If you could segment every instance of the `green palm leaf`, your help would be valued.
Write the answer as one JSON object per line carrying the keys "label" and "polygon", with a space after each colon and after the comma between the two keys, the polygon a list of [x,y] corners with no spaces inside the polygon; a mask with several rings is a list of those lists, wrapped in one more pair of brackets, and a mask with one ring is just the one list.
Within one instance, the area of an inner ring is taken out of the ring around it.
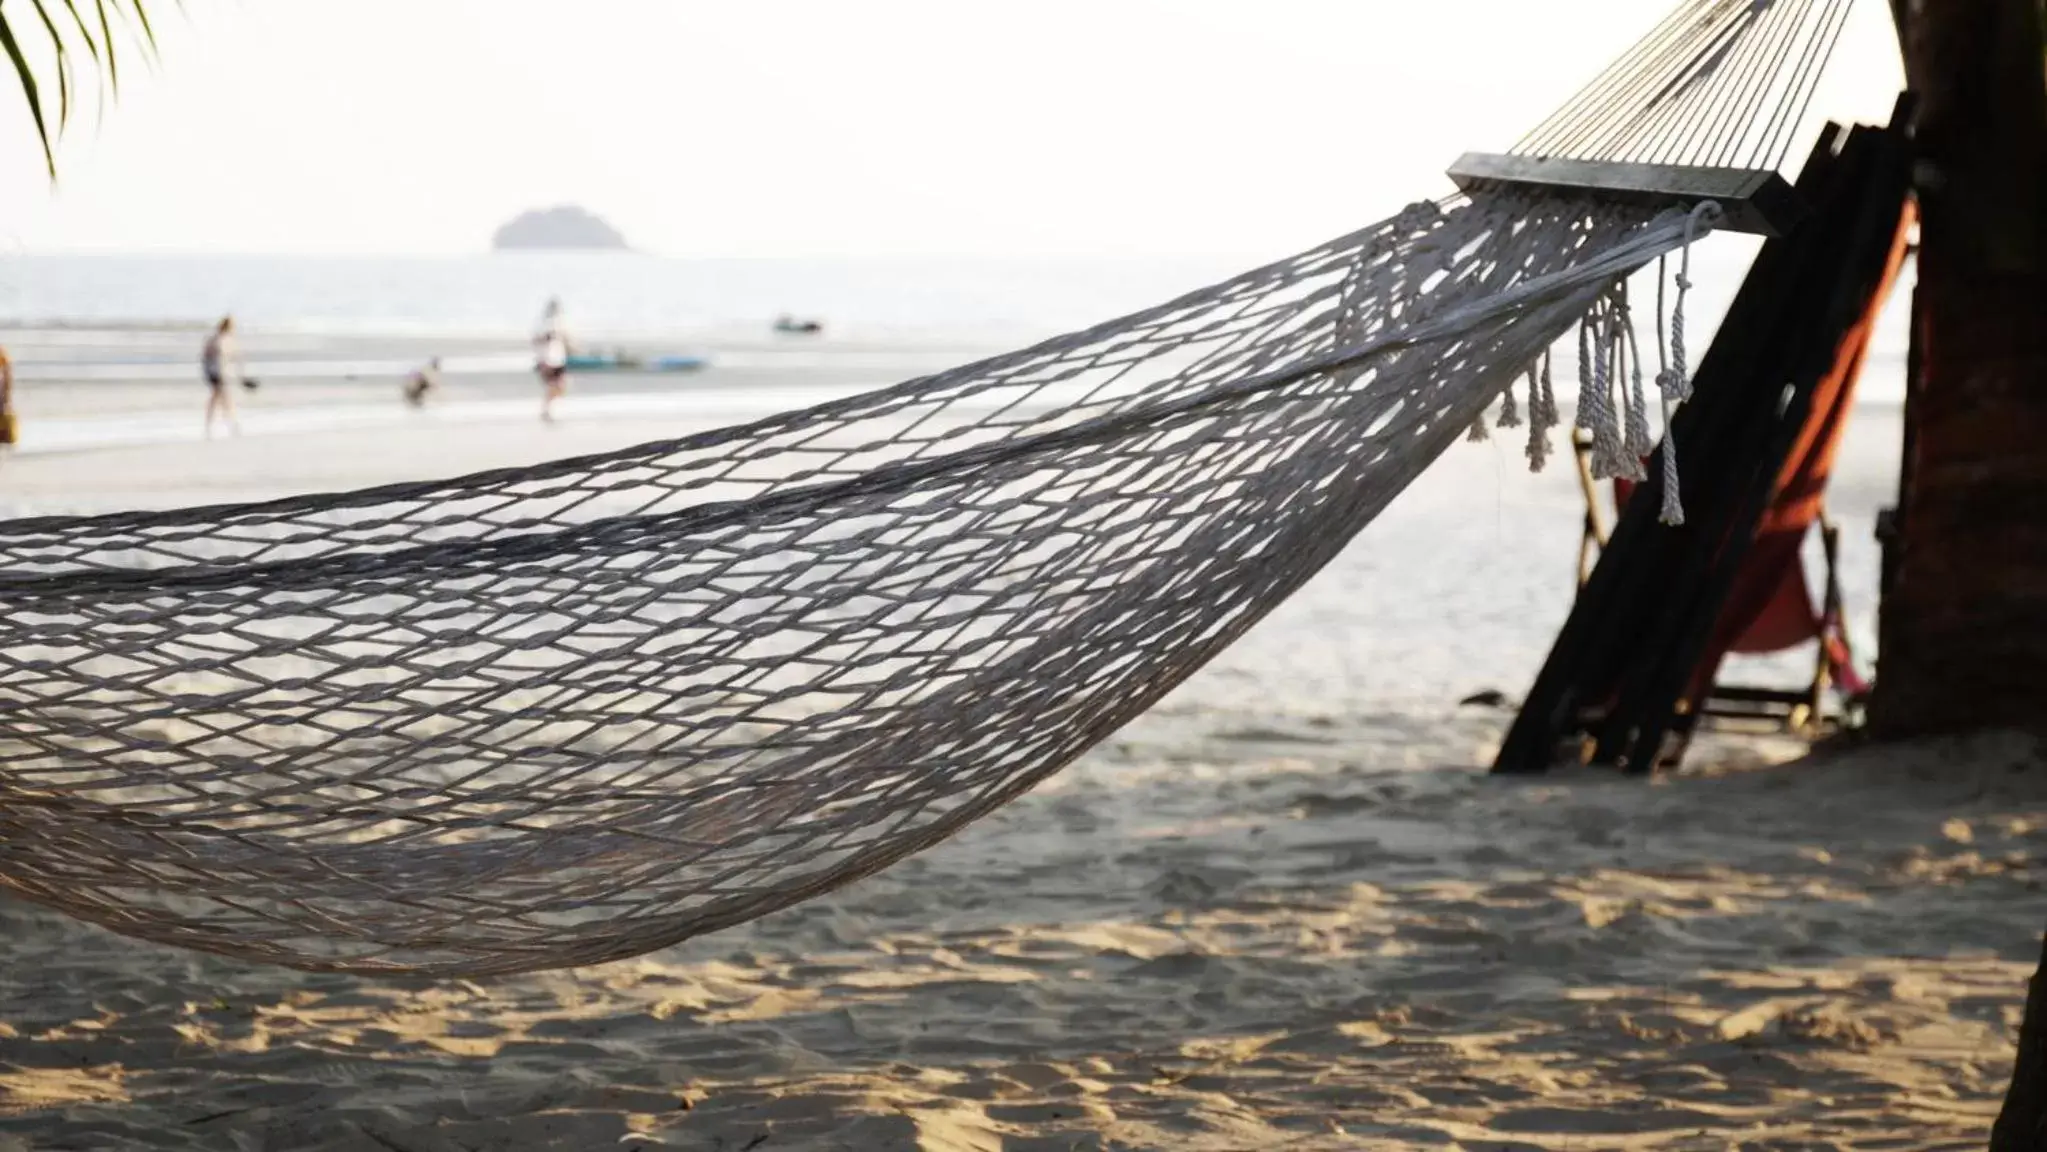
{"label": "green palm leaf", "polygon": [[[0,0],[0,47],[14,69],[38,136],[51,179],[55,178],[54,139],[68,123],[73,95],[77,85],[76,53],[82,49],[95,76],[104,75],[109,93],[118,96],[121,38],[148,57],[154,55],[156,40],[143,0]],[[47,44],[49,64],[39,68],[23,38],[39,38]],[[54,125],[45,98],[46,84],[54,84],[56,97]]]}

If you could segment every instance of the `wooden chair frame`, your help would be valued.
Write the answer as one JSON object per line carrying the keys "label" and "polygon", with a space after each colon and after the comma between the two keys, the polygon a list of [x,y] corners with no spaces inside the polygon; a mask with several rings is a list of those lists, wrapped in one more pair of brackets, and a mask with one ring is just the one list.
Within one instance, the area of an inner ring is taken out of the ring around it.
{"label": "wooden chair frame", "polygon": [[[1814,671],[1808,683],[1795,689],[1723,684],[1716,679],[1696,708],[1683,711],[1661,759],[1672,764],[1680,759],[1700,720],[1708,717],[1735,725],[1762,725],[1771,729],[1804,736],[1816,735],[1831,719],[1825,709],[1826,695],[1834,680],[1833,666],[1823,637],[1816,649]],[[1571,443],[1585,508],[1578,558],[1578,584],[1582,588],[1609,536],[1599,499],[1599,485],[1590,471],[1591,436],[1582,429],[1572,429]],[[1822,510],[1817,521],[1825,563],[1821,620],[1831,620],[1840,614],[1843,602],[1838,570],[1839,528]]]}

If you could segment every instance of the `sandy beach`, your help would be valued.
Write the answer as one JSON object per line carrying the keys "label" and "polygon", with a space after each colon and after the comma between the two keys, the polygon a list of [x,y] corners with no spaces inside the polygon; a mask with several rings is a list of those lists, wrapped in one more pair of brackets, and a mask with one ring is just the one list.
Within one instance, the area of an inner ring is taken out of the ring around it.
{"label": "sandy beach", "polygon": [[1464,770],[1375,770],[1350,761],[1341,724],[1184,746],[1123,740],[948,845],[802,909],[639,961],[490,983],[419,984],[298,975],[131,944],[12,903],[3,912],[10,958],[0,990],[0,1139],[21,1148],[500,1149],[552,1148],[1155,1149],[1355,1148],[1918,1149],[1980,1147],[2002,1090],[2040,900],[2035,861],[2047,839],[2047,779],[2034,746],[2007,739],[1825,756],[1810,763],[1725,765],[1660,785],[1579,776],[1531,785],[1494,783]]}
{"label": "sandy beach", "polygon": [[[1566,470],[1528,477],[1513,442],[1456,448],[1316,581],[1167,701],[1045,785],[933,851],[797,909],[631,962],[481,983],[374,980],[262,968],[130,941],[19,902],[0,900],[0,1149],[500,1150],[622,1148],[749,1149],[1921,1149],[1981,1147],[2002,1092],[2043,911],[2036,861],[2047,846],[2047,764],[2031,741],[1999,736],[1883,749],[1717,738],[1701,741],[1685,775],[1649,782],[1576,771],[1529,783],[1482,775],[1510,712],[1456,705],[1469,692],[1524,689],[1569,603],[1579,507]],[[831,391],[888,382],[913,350],[871,347],[857,359],[750,364],[743,354],[689,379],[592,382],[573,393],[557,426],[540,426],[533,382],[516,371],[467,373],[425,414],[398,405],[395,380],[275,376],[245,404],[249,435],[202,444],[195,382],[27,380],[24,449],[0,461],[0,501],[11,515],[244,499],[445,474],[623,446]],[[1895,487],[1897,410],[1873,404],[1856,416],[1834,491],[1857,641],[1869,645],[1875,569],[1870,524]],[[1796,679],[1805,656],[1744,663],[1743,675]],[[402,363],[421,349],[390,343],[361,356]],[[92,434],[141,428],[119,444]]]}

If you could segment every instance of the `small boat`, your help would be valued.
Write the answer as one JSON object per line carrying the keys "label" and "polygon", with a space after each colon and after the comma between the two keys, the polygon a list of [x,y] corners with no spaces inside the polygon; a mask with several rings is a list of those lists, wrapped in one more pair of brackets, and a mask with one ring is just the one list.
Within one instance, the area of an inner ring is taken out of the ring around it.
{"label": "small boat", "polygon": [[775,332],[787,334],[817,334],[822,332],[823,328],[822,322],[816,319],[799,319],[786,313],[777,317],[772,326]]}

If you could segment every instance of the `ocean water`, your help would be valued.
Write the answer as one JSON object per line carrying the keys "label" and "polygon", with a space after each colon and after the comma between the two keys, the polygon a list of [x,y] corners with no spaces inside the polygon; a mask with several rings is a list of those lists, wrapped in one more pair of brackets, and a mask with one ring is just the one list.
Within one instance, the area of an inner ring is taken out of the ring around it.
{"label": "ocean water", "polygon": [[0,317],[21,324],[96,322],[145,327],[205,323],[231,312],[252,331],[313,336],[395,336],[463,339],[517,337],[530,330],[547,298],[562,298],[575,333],[590,339],[753,339],[765,333],[772,318],[783,312],[823,318],[835,338],[866,343],[1005,342],[1082,326],[1189,291],[1260,262],[1217,258],[1090,260],[1069,258],[846,260],[817,259],[695,260],[626,253],[506,253],[434,258],[325,258],[75,254],[28,254],[0,261]]}
{"label": "ocean water", "polygon": [[[780,312],[821,318],[829,326],[827,346],[1007,345],[1089,325],[1169,298],[1291,253],[1239,257],[1121,258],[688,259],[624,253],[522,253],[430,258],[137,255],[25,253],[0,259],[0,325],[31,326],[94,324],[143,329],[197,327],[232,312],[246,329],[282,337],[399,337],[456,341],[521,338],[550,296],[564,299],[574,331],[586,339],[721,343],[756,341]],[[1694,250],[1693,344],[1702,349],[1758,245],[1749,236],[1712,236]],[[1903,356],[1906,334],[1901,310],[1894,310],[1877,338],[1877,356]],[[1655,289],[1647,274],[1636,281],[1644,302]]]}

